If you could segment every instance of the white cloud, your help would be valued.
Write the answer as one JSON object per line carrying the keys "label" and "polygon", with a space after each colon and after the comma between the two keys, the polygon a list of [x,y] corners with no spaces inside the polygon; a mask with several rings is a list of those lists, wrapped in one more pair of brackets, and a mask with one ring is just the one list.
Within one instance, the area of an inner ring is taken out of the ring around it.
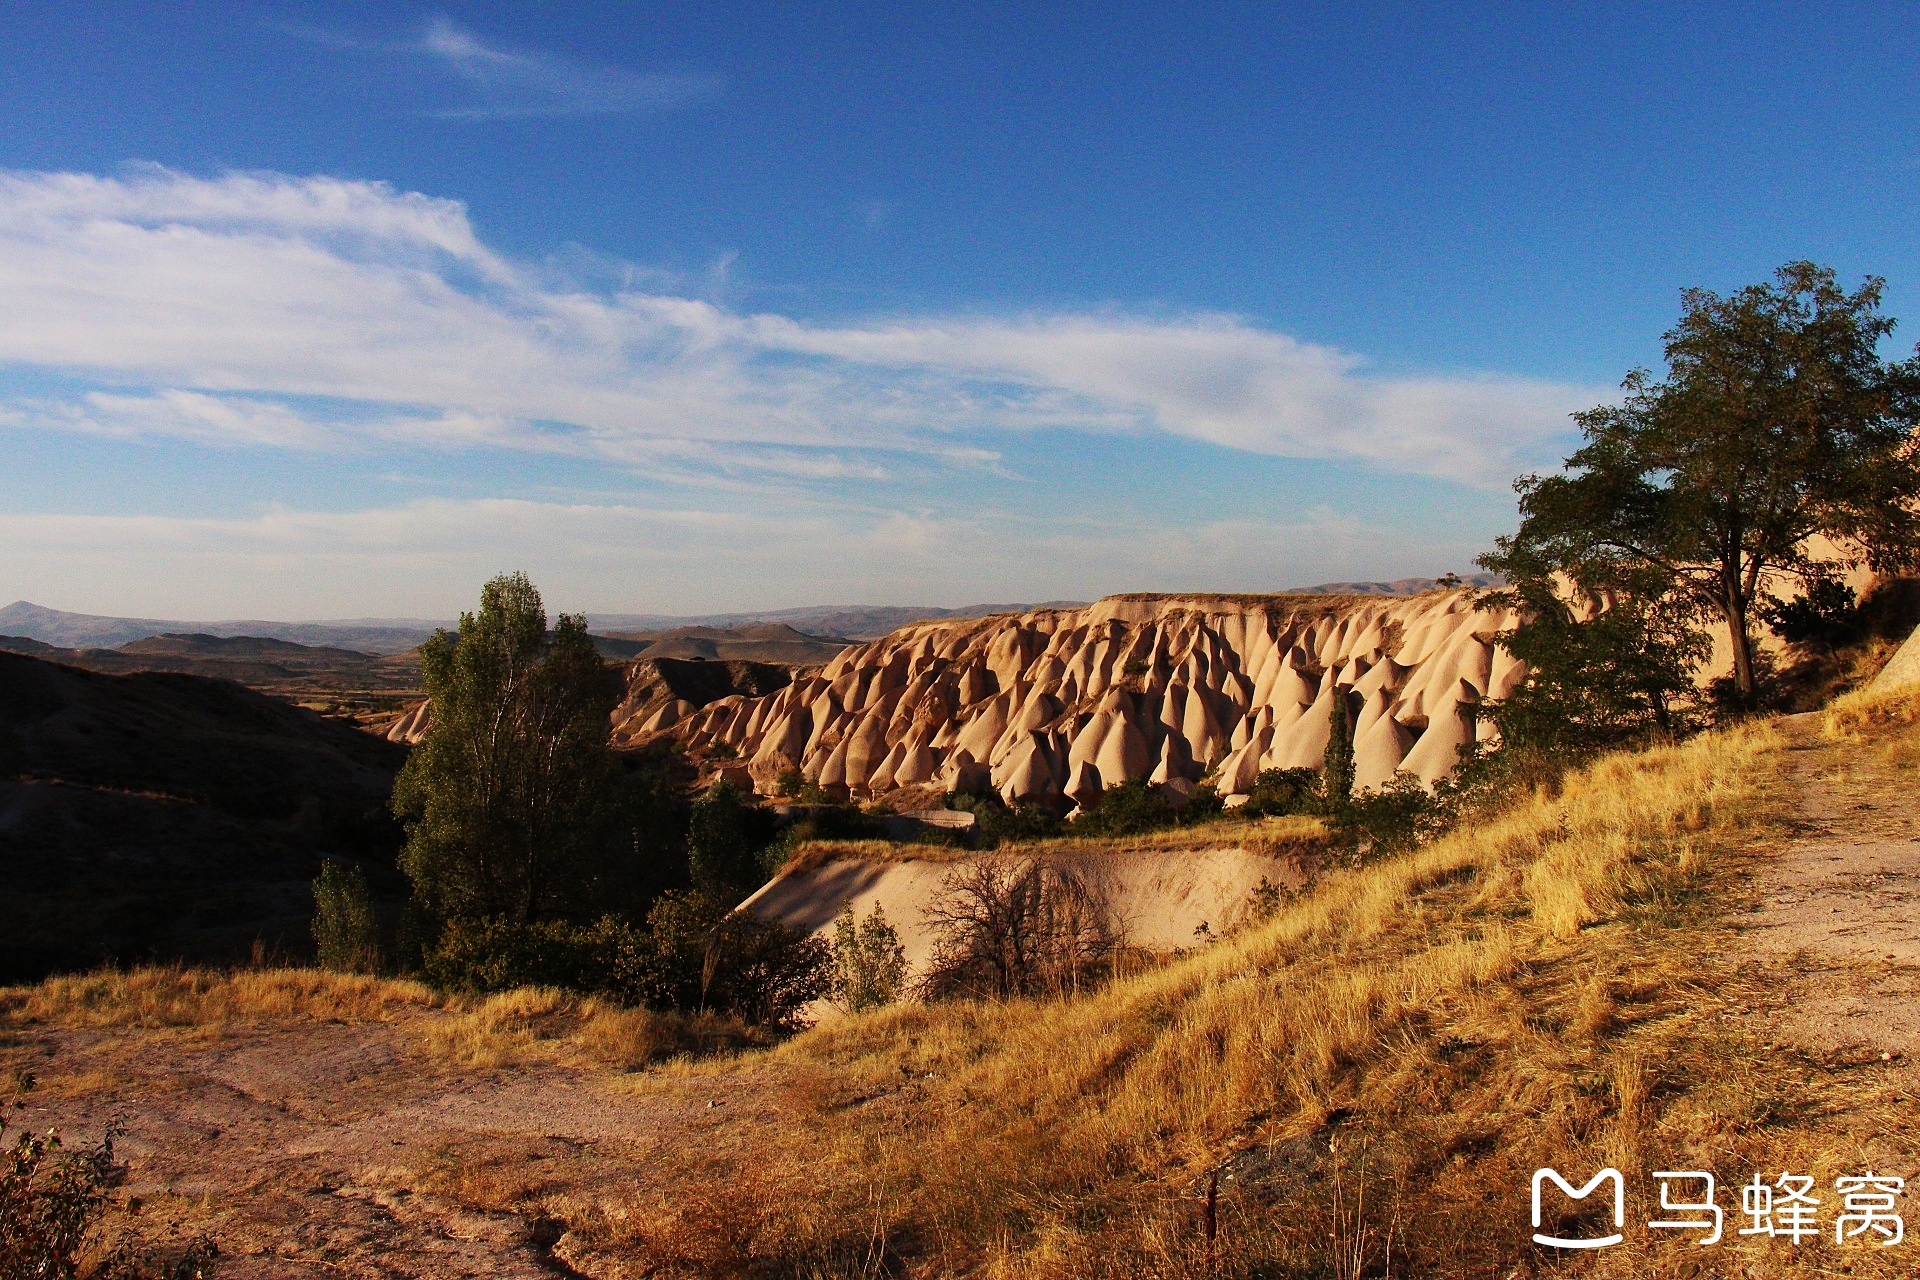
{"label": "white cloud", "polygon": [[[1603,389],[1488,375],[1398,377],[1375,374],[1358,354],[1299,341],[1230,316],[1045,315],[1019,319],[930,317],[822,327],[779,315],[748,315],[658,289],[593,292],[502,256],[481,243],[460,204],[367,182],[251,173],[204,179],[146,167],[118,176],[0,172],[0,362],[113,384],[62,411],[75,425],[114,430],[145,419],[151,431],[303,448],[362,439],[571,451],[615,461],[733,451],[747,469],[836,474],[849,450],[880,448],[942,455],[979,446],[955,436],[1048,427],[1164,433],[1275,456],[1357,459],[1382,468],[1499,487],[1567,433],[1567,413],[1611,394]],[[348,409],[274,408],[275,397],[306,398]]]}
{"label": "white cloud", "polygon": [[488,119],[521,117],[609,114],[669,109],[711,97],[720,86],[714,77],[679,73],[637,73],[618,68],[591,66],[541,52],[515,52],[485,42],[474,33],[443,17],[434,18],[413,48],[436,59],[470,84],[481,97],[480,105],[434,113],[451,118]]}
{"label": "white cloud", "polygon": [[472,605],[482,581],[508,568],[528,570],[554,609],[685,613],[812,604],[835,600],[955,605],[982,598],[1056,598],[1128,590],[1267,590],[1322,577],[1389,577],[1467,563],[1465,547],[1407,547],[1374,521],[1318,511],[1299,521],[1216,520],[1183,525],[1124,517],[1064,523],[1002,510],[943,517],[896,510],[859,511],[802,504],[757,504],[754,510],[649,509],[630,505],[438,500],[349,512],[282,510],[236,519],[0,513],[0,541],[11,553],[0,565],[0,596],[81,611],[179,617],[447,616]]}
{"label": "white cloud", "polygon": [[603,115],[663,111],[710,99],[722,90],[720,77],[684,72],[636,72],[617,67],[591,65],[541,51],[512,50],[488,42],[470,30],[443,16],[431,19],[417,37],[397,41],[360,39],[331,29],[300,24],[282,24],[280,29],[297,38],[335,49],[366,55],[420,57],[456,76],[475,96],[465,105],[427,112],[442,119],[483,121],[506,119]]}

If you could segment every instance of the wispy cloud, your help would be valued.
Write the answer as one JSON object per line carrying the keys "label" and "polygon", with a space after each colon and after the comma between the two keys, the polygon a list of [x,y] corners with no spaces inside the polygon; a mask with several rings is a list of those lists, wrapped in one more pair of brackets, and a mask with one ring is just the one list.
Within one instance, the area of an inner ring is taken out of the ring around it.
{"label": "wispy cloud", "polygon": [[118,176],[0,172],[0,362],[100,382],[95,392],[54,413],[44,404],[0,403],[0,409],[81,428],[306,448],[370,439],[488,448],[554,450],[620,462],[699,452],[769,473],[880,477],[860,450],[901,451],[974,462],[993,435],[1047,428],[1183,437],[1270,456],[1339,459],[1499,488],[1518,470],[1546,461],[1567,430],[1567,415],[1611,390],[1487,374],[1382,376],[1361,355],[1279,334],[1228,314],[1149,318],[1125,313],[905,318],[825,326],[775,314],[744,314],[705,298],[618,284],[595,288],[507,258],[479,240],[461,204],[368,182],[249,173],[203,178],[145,167]]}
{"label": "wispy cloud", "polygon": [[719,76],[686,71],[638,71],[577,61],[544,51],[513,49],[492,42],[446,17],[431,18],[416,37],[396,40],[368,40],[325,28],[291,24],[282,27],[289,35],[328,47],[362,54],[416,58],[447,71],[473,94],[468,102],[427,112],[437,118],[474,121],[659,112],[695,104],[718,96],[725,84]]}
{"label": "wispy cloud", "polygon": [[714,97],[722,87],[716,77],[686,73],[639,73],[612,67],[588,65],[546,53],[513,51],[490,44],[445,17],[433,19],[414,48],[444,64],[476,91],[482,101],[474,105],[435,113],[450,118],[485,119],[544,116],[594,115],[667,110]]}

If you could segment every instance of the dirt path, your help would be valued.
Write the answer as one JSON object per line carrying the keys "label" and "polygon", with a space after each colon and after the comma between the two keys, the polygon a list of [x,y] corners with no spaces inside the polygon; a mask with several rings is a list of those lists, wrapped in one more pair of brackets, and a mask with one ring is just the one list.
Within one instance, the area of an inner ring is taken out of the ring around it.
{"label": "dirt path", "polygon": [[1920,1059],[1920,775],[1891,739],[1836,743],[1820,738],[1817,714],[1785,718],[1780,724],[1790,740],[1782,781],[1791,793],[1795,817],[1792,838],[1755,868],[1753,900],[1740,924],[1742,960],[1760,969],[1772,996],[1749,1008],[1748,1016],[1767,1021],[1778,1043],[1818,1053],[1875,1051],[1896,1059]]}
{"label": "dirt path", "polygon": [[226,1258],[217,1274],[239,1280],[298,1277],[548,1277],[575,1274],[562,1259],[574,1254],[558,1220],[468,1209],[469,1204],[564,1201],[577,1188],[601,1194],[644,1176],[650,1152],[667,1142],[729,1142],[744,1118],[741,1081],[725,1077],[669,1081],[636,1097],[618,1072],[546,1065],[487,1072],[452,1072],[420,1053],[425,1013],[396,1023],[310,1024],[222,1030],[31,1030],[9,1034],[1,1045],[8,1067],[33,1069],[44,1079],[19,1119],[36,1130],[59,1126],[71,1141],[95,1138],[105,1117],[122,1114],[126,1130],[118,1145],[130,1173],[121,1193],[141,1198],[149,1237],[210,1232]]}

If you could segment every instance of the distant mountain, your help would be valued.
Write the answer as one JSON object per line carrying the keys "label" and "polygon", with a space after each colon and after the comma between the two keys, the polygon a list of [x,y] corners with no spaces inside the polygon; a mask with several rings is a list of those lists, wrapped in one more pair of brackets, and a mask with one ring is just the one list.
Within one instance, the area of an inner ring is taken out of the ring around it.
{"label": "distant mountain", "polygon": [[278,622],[259,620],[208,622],[114,617],[65,612],[20,601],[0,609],[0,634],[25,637],[63,648],[111,648],[160,635],[199,634],[208,637],[250,637],[280,640],[308,646],[326,646],[377,654],[397,653],[412,649],[429,637],[439,623],[413,619],[357,619],[328,622]]}

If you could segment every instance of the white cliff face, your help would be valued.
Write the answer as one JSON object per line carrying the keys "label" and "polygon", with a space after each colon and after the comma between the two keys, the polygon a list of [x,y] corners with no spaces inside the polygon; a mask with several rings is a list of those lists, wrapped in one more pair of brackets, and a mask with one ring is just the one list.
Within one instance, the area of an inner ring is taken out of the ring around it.
{"label": "white cliff face", "polygon": [[662,705],[649,717],[649,735],[671,734],[696,749],[728,744],[763,784],[796,765],[826,788],[864,799],[911,785],[987,780],[1008,802],[1057,796],[1083,800],[1130,778],[1197,780],[1216,771],[1222,793],[1244,792],[1261,769],[1320,765],[1337,695],[1352,707],[1357,786],[1377,787],[1403,768],[1430,784],[1450,771],[1475,729],[1458,713],[1462,705],[1504,696],[1524,678],[1524,668],[1490,642],[1513,618],[1474,609],[1475,592],[1464,590],[1409,597],[1111,597],[1084,609],[916,624],[845,652],[822,668],[765,697],[728,697],[688,712],[686,703]]}

